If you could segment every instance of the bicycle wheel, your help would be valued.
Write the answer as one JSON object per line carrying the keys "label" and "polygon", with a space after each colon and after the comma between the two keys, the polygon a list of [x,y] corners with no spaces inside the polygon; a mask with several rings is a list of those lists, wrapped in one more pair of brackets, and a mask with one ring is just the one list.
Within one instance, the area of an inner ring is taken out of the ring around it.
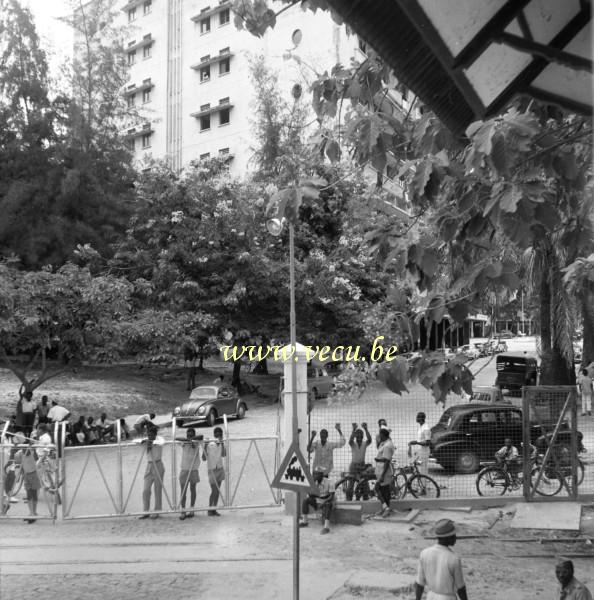
{"label": "bicycle wheel", "polygon": [[509,482],[507,475],[502,469],[494,466],[490,466],[481,470],[477,476],[476,481],[476,487],[477,491],[480,496],[496,496],[503,495],[507,490]]}
{"label": "bicycle wheel", "polygon": [[436,481],[427,475],[417,474],[412,477],[408,480],[407,487],[408,491],[416,498],[440,498],[440,489]]}
{"label": "bicycle wheel", "polygon": [[[338,481],[335,485],[335,496],[336,500],[341,501],[348,501],[347,492],[350,486],[351,493],[354,493],[355,488],[357,485],[357,479],[352,476],[346,476]],[[350,499],[352,501],[352,495]]]}
{"label": "bicycle wheel", "polygon": [[5,468],[5,481],[4,481],[6,496],[15,496],[20,490],[23,484],[24,477],[22,469],[17,465],[13,463]]}
{"label": "bicycle wheel", "polygon": [[407,481],[406,476],[401,472],[397,472],[394,476],[392,480],[391,487],[391,499],[396,500],[404,498],[407,492]]}
{"label": "bicycle wheel", "polygon": [[[543,470],[541,466],[535,466],[531,473],[531,485],[537,494],[544,496],[554,496],[562,489],[562,478],[563,476],[550,467]],[[542,474],[537,486],[536,485],[539,475],[542,470]]]}

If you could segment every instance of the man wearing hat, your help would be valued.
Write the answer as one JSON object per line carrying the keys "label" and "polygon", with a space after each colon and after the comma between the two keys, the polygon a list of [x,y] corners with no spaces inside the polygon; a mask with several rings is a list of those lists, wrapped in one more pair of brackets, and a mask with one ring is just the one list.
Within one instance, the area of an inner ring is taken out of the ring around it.
{"label": "man wearing hat", "polygon": [[416,421],[418,425],[417,435],[417,439],[409,442],[409,457],[412,452],[412,446],[417,446],[415,453],[415,457],[419,462],[419,471],[421,474],[428,475],[428,462],[430,451],[431,430],[424,420],[426,420],[426,416],[424,412],[417,412]]}
{"label": "man wearing hat", "polygon": [[561,585],[559,600],[592,600],[592,596],[587,587],[577,580],[574,576],[574,566],[572,561],[564,557],[559,557],[555,570],[556,576]]}
{"label": "man wearing hat", "polygon": [[323,467],[316,467],[313,473],[313,477],[316,484],[314,491],[310,492],[302,502],[302,519],[298,526],[303,527],[308,527],[308,517],[310,506],[315,510],[321,509],[324,525],[320,533],[327,534],[330,532],[330,516],[333,506],[334,496],[334,492],[327,477],[327,470]]}
{"label": "man wearing hat", "polygon": [[463,578],[461,561],[451,548],[456,542],[456,531],[454,523],[448,519],[442,519],[435,525],[436,544],[423,550],[420,555],[417,576],[415,586],[416,600],[421,600],[425,587],[428,588],[427,600],[456,600],[457,596],[461,600],[468,600],[465,583]]}

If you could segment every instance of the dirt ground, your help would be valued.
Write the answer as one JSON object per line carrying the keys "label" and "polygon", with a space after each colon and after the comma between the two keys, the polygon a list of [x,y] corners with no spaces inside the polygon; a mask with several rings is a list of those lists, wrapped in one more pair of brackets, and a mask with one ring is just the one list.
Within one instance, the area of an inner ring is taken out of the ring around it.
{"label": "dirt ground", "polygon": [[[219,519],[200,514],[183,522],[171,514],[156,520],[139,521],[132,518],[63,522],[40,521],[30,525],[15,521],[3,522],[0,546],[0,599],[21,600],[40,596],[47,600],[61,600],[65,594],[77,600],[133,598],[145,599],[208,600],[282,600],[292,598],[292,518],[278,508],[265,510],[225,511]],[[555,536],[572,537],[566,532],[509,529],[515,505],[506,506],[499,520],[500,509],[461,511],[422,511],[412,523],[370,519],[360,526],[336,525],[329,536],[319,536],[320,523],[313,521],[301,534],[301,600],[413,598],[411,592],[391,593],[383,589],[357,589],[344,584],[356,573],[366,572],[379,580],[383,574],[398,573],[414,577],[418,552],[430,543],[431,525],[441,518],[452,518],[457,524],[460,537],[455,549],[462,558],[470,598],[484,600],[557,599],[554,569],[556,554],[573,555],[577,576],[592,587],[594,557],[591,544],[554,542]]]}

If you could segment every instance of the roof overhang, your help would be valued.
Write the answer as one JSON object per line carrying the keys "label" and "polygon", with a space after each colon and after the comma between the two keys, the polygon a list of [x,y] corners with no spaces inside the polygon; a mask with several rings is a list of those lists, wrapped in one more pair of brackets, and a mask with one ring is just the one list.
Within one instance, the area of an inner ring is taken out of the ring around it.
{"label": "roof overhang", "polygon": [[414,92],[455,132],[461,132],[474,120],[497,114],[516,95],[525,94],[582,114],[592,114],[592,56],[591,1],[587,0],[384,0],[327,0],[332,8],[348,23],[350,27],[376,50],[393,69],[397,78]]}

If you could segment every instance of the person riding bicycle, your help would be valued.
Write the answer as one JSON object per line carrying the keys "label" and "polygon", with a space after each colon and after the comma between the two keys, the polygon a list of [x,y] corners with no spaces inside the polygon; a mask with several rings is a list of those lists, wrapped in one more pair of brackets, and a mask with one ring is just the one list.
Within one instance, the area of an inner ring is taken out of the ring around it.
{"label": "person riding bicycle", "polygon": [[520,469],[520,456],[517,447],[512,444],[512,440],[509,438],[505,438],[504,444],[495,454],[495,458],[498,465],[506,464],[510,475],[515,479]]}

